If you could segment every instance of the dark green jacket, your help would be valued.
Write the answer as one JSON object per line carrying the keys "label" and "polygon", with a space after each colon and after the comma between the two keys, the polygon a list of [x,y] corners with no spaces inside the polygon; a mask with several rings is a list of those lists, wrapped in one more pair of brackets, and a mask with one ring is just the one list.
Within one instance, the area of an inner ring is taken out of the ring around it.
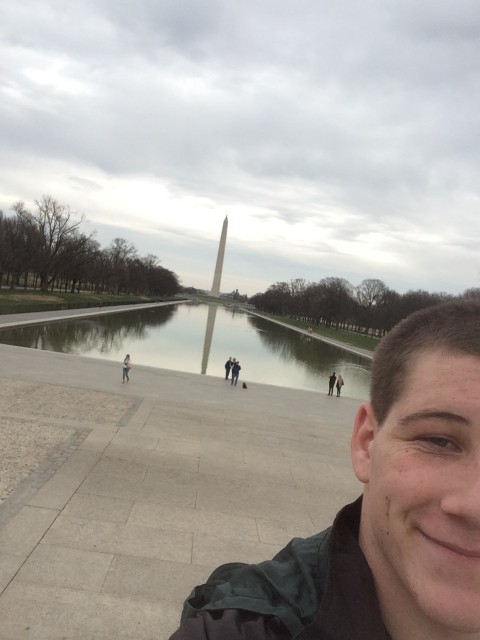
{"label": "dark green jacket", "polygon": [[[307,539],[294,539],[270,561],[254,565],[236,563],[224,565],[215,570],[205,585],[196,587],[185,603],[181,621],[199,616],[198,627],[209,631],[194,634],[177,632],[173,639],[202,638],[222,640],[227,637],[225,620],[221,627],[221,617],[225,611],[236,610],[231,637],[271,638],[276,637],[306,640],[386,640],[388,636],[380,616],[372,575],[358,544],[358,533],[361,504],[361,499],[339,511],[332,527]],[[248,636],[239,635],[238,625],[242,626],[242,615],[252,630]],[[279,635],[255,631],[255,620],[259,629],[272,626],[282,631]],[[215,625],[222,628],[221,636],[215,634]],[[189,629],[198,624],[191,621]]]}

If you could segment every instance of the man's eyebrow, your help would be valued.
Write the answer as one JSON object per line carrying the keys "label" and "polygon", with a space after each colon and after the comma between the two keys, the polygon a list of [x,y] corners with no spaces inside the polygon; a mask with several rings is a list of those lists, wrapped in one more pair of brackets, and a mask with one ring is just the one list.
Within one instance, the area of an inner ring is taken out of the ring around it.
{"label": "man's eyebrow", "polygon": [[426,409],[408,415],[400,419],[399,422],[402,425],[407,425],[413,423],[411,422],[426,420],[436,420],[456,423],[468,426],[471,424],[469,420],[463,416],[458,414],[447,411],[430,410]]}

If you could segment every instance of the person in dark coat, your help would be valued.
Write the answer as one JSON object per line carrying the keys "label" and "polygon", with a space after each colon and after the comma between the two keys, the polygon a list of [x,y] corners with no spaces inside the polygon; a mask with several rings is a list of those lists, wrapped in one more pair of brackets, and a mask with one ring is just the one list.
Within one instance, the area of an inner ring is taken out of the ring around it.
{"label": "person in dark coat", "polygon": [[229,377],[230,371],[233,365],[232,358],[231,355],[225,364],[225,379],[228,379]]}
{"label": "person in dark coat", "polygon": [[336,379],[336,375],[334,371],[329,377],[329,387],[328,394],[329,396],[333,396],[333,393],[335,385]]}
{"label": "person in dark coat", "polygon": [[480,302],[465,299],[434,305],[410,315],[385,335],[374,354],[369,402],[362,403],[356,414],[351,444],[352,466],[364,490],[361,498],[340,510],[332,526],[308,539],[295,538],[271,560],[257,564],[230,563],[215,570],[205,584],[196,587],[185,602],[181,624],[170,640],[329,640],[480,639],[480,345]]}

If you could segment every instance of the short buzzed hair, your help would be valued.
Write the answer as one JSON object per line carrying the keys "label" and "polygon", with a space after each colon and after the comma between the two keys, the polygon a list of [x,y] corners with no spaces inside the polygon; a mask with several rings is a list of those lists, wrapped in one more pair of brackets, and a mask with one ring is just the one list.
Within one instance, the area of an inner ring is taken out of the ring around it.
{"label": "short buzzed hair", "polygon": [[380,342],[375,352],[372,369],[370,397],[377,422],[380,426],[385,420],[392,406],[403,393],[407,377],[412,369],[415,357],[426,351],[442,350],[480,357],[480,301],[464,299],[443,303],[415,312],[396,325]]}

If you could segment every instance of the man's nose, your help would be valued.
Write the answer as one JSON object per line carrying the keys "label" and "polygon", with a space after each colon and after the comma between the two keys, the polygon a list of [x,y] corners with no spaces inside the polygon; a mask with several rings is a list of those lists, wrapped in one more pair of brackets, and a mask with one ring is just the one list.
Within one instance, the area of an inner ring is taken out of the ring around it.
{"label": "man's nose", "polygon": [[480,527],[480,452],[476,460],[470,460],[468,464],[463,467],[451,477],[447,475],[445,482],[447,488],[441,502],[442,509],[445,513],[467,519],[474,525]]}

